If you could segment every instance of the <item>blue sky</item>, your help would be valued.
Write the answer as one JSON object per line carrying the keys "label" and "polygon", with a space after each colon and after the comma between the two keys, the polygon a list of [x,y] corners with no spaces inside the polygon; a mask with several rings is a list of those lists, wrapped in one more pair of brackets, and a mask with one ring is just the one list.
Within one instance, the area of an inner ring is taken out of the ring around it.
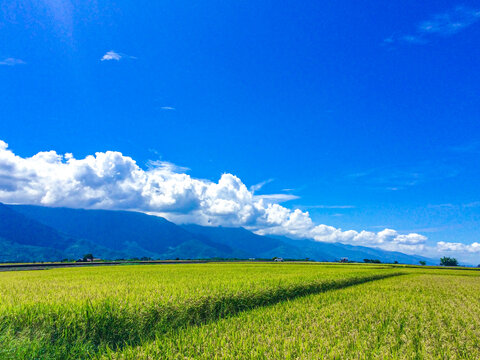
{"label": "blue sky", "polygon": [[[116,151],[135,160],[139,167],[147,171],[156,159],[189,168],[174,171],[217,183],[224,172],[238,177],[248,188],[257,184],[255,195],[274,194],[284,208],[306,210],[315,224],[325,224],[344,230],[377,232],[387,228],[403,233],[417,233],[428,237],[428,247],[441,242],[472,244],[480,240],[480,98],[480,3],[440,1],[348,1],[330,2],[308,1],[193,2],[177,1],[87,1],[49,0],[13,2],[1,2],[0,43],[0,138],[16,156],[24,160],[39,152],[53,150],[59,154],[72,153],[77,160],[97,152]],[[480,262],[480,251],[458,254],[470,262]],[[16,198],[4,196],[0,200],[14,202]]]}

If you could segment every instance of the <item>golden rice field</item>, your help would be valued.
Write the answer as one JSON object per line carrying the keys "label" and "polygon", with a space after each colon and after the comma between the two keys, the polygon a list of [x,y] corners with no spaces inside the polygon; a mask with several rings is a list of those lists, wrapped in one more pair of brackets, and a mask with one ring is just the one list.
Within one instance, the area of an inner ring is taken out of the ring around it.
{"label": "golden rice field", "polygon": [[212,263],[206,264],[108,266],[81,268],[66,268],[36,271],[0,272],[0,359],[323,359],[480,359],[480,272],[475,270],[458,270],[404,267],[385,265],[290,263]]}

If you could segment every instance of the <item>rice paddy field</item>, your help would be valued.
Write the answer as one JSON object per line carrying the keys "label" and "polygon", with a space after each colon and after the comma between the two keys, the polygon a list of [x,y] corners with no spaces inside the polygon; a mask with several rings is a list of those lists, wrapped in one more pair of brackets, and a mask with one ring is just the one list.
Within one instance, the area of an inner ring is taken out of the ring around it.
{"label": "rice paddy field", "polygon": [[475,270],[428,268],[386,265],[294,263],[210,263],[206,264],[108,266],[81,268],[63,268],[34,271],[0,272],[0,359],[480,359],[480,272]]}

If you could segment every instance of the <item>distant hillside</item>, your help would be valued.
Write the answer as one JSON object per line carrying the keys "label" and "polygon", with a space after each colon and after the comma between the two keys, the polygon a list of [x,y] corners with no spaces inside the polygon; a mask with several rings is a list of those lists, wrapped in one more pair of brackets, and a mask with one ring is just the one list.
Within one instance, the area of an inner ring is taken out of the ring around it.
{"label": "distant hillside", "polygon": [[227,246],[215,243],[207,239],[199,239],[189,232],[163,218],[142,213],[123,211],[90,210],[19,205],[9,205],[13,210],[23,215],[56,229],[77,239],[87,240],[102,247],[121,253],[123,258],[141,257],[162,258],[194,258],[227,257],[237,252]]}
{"label": "distant hillside", "polygon": [[136,212],[97,210],[89,210],[19,205],[0,205],[0,261],[36,261],[59,260],[65,258],[76,259],[87,253],[106,259],[150,257],[154,259],[236,258],[267,258],[278,257],[300,259],[308,258],[319,261],[335,261],[345,257],[355,261],[366,259],[378,259],[384,262],[395,262],[417,264],[421,259],[430,264],[436,263],[431,259],[365,247],[317,242],[312,240],[294,240],[286,237],[257,235],[243,228],[215,227],[205,227],[197,225],[176,225],[163,218]]}
{"label": "distant hillside", "polygon": [[66,248],[69,243],[69,239],[65,236],[61,234],[55,229],[39,222],[14,210],[9,206],[0,204],[0,238],[15,243],[22,245],[36,246],[39,247]]}
{"label": "distant hillside", "polygon": [[89,240],[106,247],[117,250],[122,250],[128,247],[137,246],[145,251],[160,254],[184,242],[195,239],[192,235],[178,226],[160,217],[147,215],[142,213],[121,211],[91,210],[29,206],[10,206],[16,211],[26,216],[72,236]]}
{"label": "distant hillside", "polygon": [[126,255],[126,253],[112,251],[112,250],[86,240],[81,240],[61,232],[47,225],[16,211],[10,207],[0,203],[0,262],[6,262],[55,261],[67,258],[78,258],[89,252],[93,252],[99,255],[110,258]]}
{"label": "distant hillside", "polygon": [[271,237],[257,235],[243,228],[217,227],[207,227],[196,225],[182,225],[182,227],[204,241],[208,240],[237,249],[243,254],[243,258],[259,257],[260,258],[271,258],[275,256],[281,257],[298,258],[303,258],[301,249],[293,245],[289,245],[282,241]]}

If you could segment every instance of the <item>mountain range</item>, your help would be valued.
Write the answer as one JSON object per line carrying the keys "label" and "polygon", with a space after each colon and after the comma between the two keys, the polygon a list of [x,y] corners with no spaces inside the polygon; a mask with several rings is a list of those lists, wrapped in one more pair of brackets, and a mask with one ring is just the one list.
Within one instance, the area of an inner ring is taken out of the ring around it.
{"label": "mountain range", "polygon": [[47,207],[26,205],[6,205],[0,203],[0,262],[16,262],[55,261],[63,259],[77,259],[88,253],[103,259],[123,259],[147,257],[155,259],[257,258],[267,258],[280,257],[294,259],[309,259],[319,261],[335,261],[345,257],[350,260],[377,259],[383,262],[414,264],[425,261],[429,264],[436,264],[435,260],[415,255],[410,255],[373,248],[335,243],[327,243],[310,240],[299,240],[276,236],[261,236],[242,228],[216,227],[208,227],[196,225],[177,225],[161,217],[128,211],[92,210]]}

